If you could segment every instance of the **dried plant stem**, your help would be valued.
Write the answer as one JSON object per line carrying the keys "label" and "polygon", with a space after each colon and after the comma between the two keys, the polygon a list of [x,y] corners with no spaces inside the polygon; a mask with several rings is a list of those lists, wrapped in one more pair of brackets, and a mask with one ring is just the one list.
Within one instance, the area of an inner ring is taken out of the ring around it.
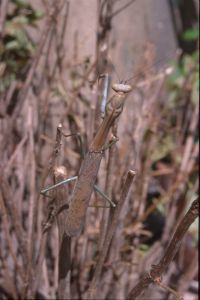
{"label": "dried plant stem", "polygon": [[193,113],[191,117],[191,121],[189,127],[189,132],[184,150],[183,158],[181,164],[180,171],[183,172],[187,167],[189,159],[191,158],[191,154],[194,143],[194,138],[195,132],[199,119],[199,103],[197,103],[194,109]]}
{"label": "dried plant stem", "polygon": [[163,283],[159,280],[161,279],[155,279],[154,282],[159,286],[172,294],[179,300],[184,300],[184,299],[178,292],[171,288],[167,286]]}
{"label": "dried plant stem", "polygon": [[135,171],[129,170],[124,185],[121,195],[120,199],[116,208],[115,209],[111,223],[107,233],[101,253],[99,253],[99,257],[97,263],[93,278],[88,291],[87,299],[95,299],[96,297],[97,289],[97,285],[99,281],[104,262],[114,233],[116,229],[118,222],[119,217],[122,207],[125,202],[127,198],[128,194],[130,188],[135,175]]}
{"label": "dried plant stem", "polygon": [[[44,258],[46,245],[48,230],[52,225],[52,223],[54,220],[56,208],[56,206],[54,210],[49,212],[48,218],[43,228],[43,235],[41,236],[41,240],[39,244],[39,250],[37,260],[35,264],[31,258],[30,262],[31,264],[29,267],[28,273],[28,277],[26,289],[24,293],[26,298],[26,296],[31,299],[34,298],[39,282],[40,277],[39,274],[41,274],[42,265]],[[62,126],[60,123],[57,129],[56,140],[56,142],[53,151],[48,170],[51,171],[49,170],[55,169],[60,151],[61,145],[61,138],[62,134],[61,133]]]}
{"label": "dried plant stem", "polygon": [[162,275],[172,261],[180,246],[182,240],[185,234],[189,228],[190,226],[198,216],[199,206],[199,200],[194,200],[189,210],[179,224],[170,243],[169,244],[164,255],[160,261],[157,265],[152,265],[150,272],[144,274],[139,282],[130,292],[127,298],[128,299],[136,299],[150,284],[154,283],[154,281]]}
{"label": "dried plant stem", "polygon": [[7,12],[8,6],[8,2],[10,1],[6,0],[2,0],[2,3],[0,3],[0,42],[3,39],[4,33],[5,24]]}
{"label": "dried plant stem", "polygon": [[[109,154],[107,170],[106,178],[105,191],[109,198],[110,197],[111,199],[112,188],[112,184],[111,186],[112,180],[112,174],[114,163],[114,158],[116,149],[116,145],[113,146],[113,147],[109,149]],[[110,209],[106,208],[103,209],[103,214],[101,222],[100,236],[99,239],[99,250],[97,251],[102,251],[102,249],[106,235],[108,229],[109,217],[110,213]]]}
{"label": "dried plant stem", "polygon": [[27,266],[28,260],[28,254],[26,244],[26,235],[20,221],[19,212],[17,208],[15,203],[12,201],[13,197],[12,193],[11,193],[9,184],[8,183],[5,179],[1,177],[1,188],[4,204],[8,215],[10,216],[11,220],[11,224],[13,225],[13,229],[17,239],[19,246],[19,250],[21,254],[23,262],[24,268],[25,271]]}
{"label": "dried plant stem", "polygon": [[[67,201],[68,189],[66,185],[61,188],[55,190],[55,202],[57,214],[56,219],[57,219],[59,238],[59,244],[58,249],[59,247],[58,268],[58,299],[70,299],[70,276],[71,254],[71,238],[65,234],[65,221],[67,217],[67,210],[69,206]],[[66,178],[67,174],[65,167],[61,166],[56,166],[56,163],[54,166],[54,182],[56,183]],[[57,130],[57,134],[56,141],[57,155],[60,151],[61,141],[61,132],[62,126],[60,124]]]}
{"label": "dried plant stem", "polygon": [[28,245],[29,260],[30,262],[32,257],[32,253],[34,250],[35,237],[34,222],[34,214],[36,210],[37,212],[36,201],[36,180],[35,176],[36,170],[35,147],[34,137],[33,120],[33,108],[32,103],[29,104],[28,113],[28,122],[27,122],[29,141],[29,158],[30,172],[29,170],[30,176],[30,184],[29,182],[30,188],[30,196],[29,205],[28,218],[29,222],[28,227],[27,241]]}
{"label": "dried plant stem", "polygon": [[0,206],[2,214],[3,228],[4,226],[6,241],[12,257],[15,264],[16,270],[19,274],[22,280],[26,279],[24,277],[24,275],[23,268],[19,265],[17,256],[15,252],[15,250],[13,246],[12,235],[11,237],[10,230],[9,221],[6,209],[1,193],[0,194]]}
{"label": "dried plant stem", "polygon": [[27,134],[26,132],[24,136],[21,140],[17,145],[8,162],[6,166],[5,167],[5,174],[8,174],[13,164],[13,163],[17,156],[20,151],[22,151],[22,147],[23,147],[27,140]]}
{"label": "dried plant stem", "polygon": [[[64,1],[63,4],[63,10],[65,11],[63,19],[63,24],[61,26],[61,30],[60,37],[58,34],[57,39],[56,47],[57,53],[57,58],[58,66],[61,73],[62,70],[62,63],[64,56],[64,52],[63,41],[65,40],[65,36],[67,24],[68,19],[69,11],[70,4],[69,1]],[[60,20],[57,20],[57,24],[58,22]],[[58,23],[57,26],[58,28]]]}
{"label": "dried plant stem", "polygon": [[35,299],[35,294],[41,277],[41,271],[45,255],[45,252],[47,240],[47,236],[48,232],[46,232],[41,236],[41,240],[39,243],[40,247],[39,248],[38,254],[39,253],[37,260],[32,270],[31,268],[31,273],[29,274],[29,278],[28,283],[26,288],[25,293],[24,299]]}
{"label": "dried plant stem", "polygon": [[[5,275],[5,279],[3,280],[5,280],[4,284],[6,284],[9,288],[10,295],[9,295],[10,297],[8,298],[9,300],[11,296],[11,300],[12,299],[17,300],[18,298],[17,293],[16,286],[15,286],[9,271],[8,264],[7,266],[8,262],[7,261],[3,259],[1,251],[1,248],[0,250],[1,266],[2,270],[4,270]],[[0,294],[1,296],[3,295],[1,294]],[[0,290],[1,292],[1,288]],[[3,296],[2,298],[4,298]]]}

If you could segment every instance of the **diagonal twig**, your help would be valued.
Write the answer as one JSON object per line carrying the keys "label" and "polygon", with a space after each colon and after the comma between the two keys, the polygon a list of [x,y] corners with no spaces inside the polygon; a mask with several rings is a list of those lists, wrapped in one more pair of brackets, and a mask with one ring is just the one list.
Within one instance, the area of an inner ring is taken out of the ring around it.
{"label": "diagonal twig", "polygon": [[199,210],[199,200],[194,200],[190,208],[182,220],[179,224],[175,232],[173,237],[166,250],[164,255],[161,259],[159,263],[155,265],[152,265],[150,272],[145,273],[142,277],[138,284],[131,290],[127,298],[128,299],[135,299],[146,289],[147,289],[150,284],[154,283],[154,281],[162,275],[172,261],[180,246],[183,238],[190,226],[195,220],[198,216]]}

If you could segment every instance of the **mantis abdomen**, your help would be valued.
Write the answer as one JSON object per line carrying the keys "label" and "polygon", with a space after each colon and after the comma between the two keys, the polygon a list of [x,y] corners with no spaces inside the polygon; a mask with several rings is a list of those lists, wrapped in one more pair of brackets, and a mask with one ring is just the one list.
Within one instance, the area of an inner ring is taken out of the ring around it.
{"label": "mantis abdomen", "polygon": [[72,196],[72,201],[68,210],[66,222],[66,227],[65,233],[70,236],[75,236],[80,234],[85,220],[86,212],[91,196],[96,179],[100,164],[103,154],[102,152],[97,153],[95,152],[88,152],[85,158],[82,163],[79,175],[75,185],[74,190]]}

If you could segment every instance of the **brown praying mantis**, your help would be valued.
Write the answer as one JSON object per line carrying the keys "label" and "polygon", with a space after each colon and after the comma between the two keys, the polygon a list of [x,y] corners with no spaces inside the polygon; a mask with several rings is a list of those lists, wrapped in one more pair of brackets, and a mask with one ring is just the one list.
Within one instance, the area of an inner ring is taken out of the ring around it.
{"label": "brown praying mantis", "polygon": [[132,89],[130,85],[121,83],[119,84],[113,84],[112,88],[115,93],[111,97],[107,103],[105,107],[105,115],[103,120],[83,160],[80,168],[79,175],[65,180],[54,185],[49,188],[44,189],[40,192],[43,194],[52,189],[76,179],[75,186],[71,198],[71,202],[67,211],[67,215],[65,227],[65,231],[68,236],[76,236],[80,234],[82,230],[85,220],[86,213],[93,190],[94,189],[98,192],[105,198],[109,201],[112,206],[116,205],[103,193],[99,190],[95,184],[101,161],[105,150],[112,146],[112,145],[118,141],[118,137],[113,137],[111,141],[106,146],[106,143],[110,129],[119,117],[123,110],[124,103],[127,95]]}

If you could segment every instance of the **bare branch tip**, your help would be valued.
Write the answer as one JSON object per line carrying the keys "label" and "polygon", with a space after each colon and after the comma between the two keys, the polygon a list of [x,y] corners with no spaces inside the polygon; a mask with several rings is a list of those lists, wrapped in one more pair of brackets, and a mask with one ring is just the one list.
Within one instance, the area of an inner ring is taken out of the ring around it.
{"label": "bare branch tip", "polygon": [[130,170],[129,169],[128,174],[133,177],[135,176],[137,172],[134,170]]}
{"label": "bare branch tip", "polygon": [[61,176],[65,176],[66,178],[67,174],[67,171],[65,167],[66,166],[59,166],[54,169],[54,174],[56,177]]}

